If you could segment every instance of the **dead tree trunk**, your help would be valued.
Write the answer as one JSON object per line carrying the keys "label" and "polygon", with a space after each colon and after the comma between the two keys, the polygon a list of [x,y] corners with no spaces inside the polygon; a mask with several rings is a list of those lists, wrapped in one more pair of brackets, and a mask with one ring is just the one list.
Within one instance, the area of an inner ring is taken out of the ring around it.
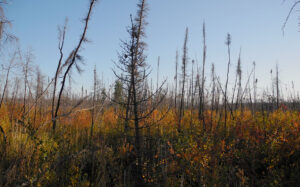
{"label": "dead tree trunk", "polygon": [[204,132],[206,130],[205,119],[204,113],[205,111],[205,104],[204,100],[205,96],[204,97],[205,81],[205,72],[206,54],[207,49],[206,44],[206,37],[205,22],[203,25],[203,52],[202,69],[201,88],[199,88],[200,90],[200,96],[199,113],[199,120],[202,121],[203,128]]}
{"label": "dead tree trunk", "polygon": [[214,112],[215,98],[215,86],[216,88],[215,79],[215,67],[213,63],[212,66],[211,73],[212,85],[212,89],[211,104],[211,122],[210,127],[212,131],[213,123],[213,116]]}
{"label": "dead tree trunk", "polygon": [[226,132],[227,124],[227,91],[229,78],[230,62],[231,62],[230,51],[231,37],[229,33],[227,36],[227,39],[225,45],[226,43],[228,50],[228,59],[227,70],[227,74],[225,86],[224,97],[225,113],[225,126],[224,124],[225,128],[225,132]]}
{"label": "dead tree trunk", "polygon": [[51,110],[52,120],[53,126],[57,126],[56,125],[55,112],[55,104],[56,92],[58,77],[61,71],[62,62],[64,54],[63,55],[64,40],[65,42],[66,26],[67,22],[66,21],[63,30],[59,30],[59,43],[58,47],[60,54],[60,56],[57,67],[54,79],[53,89],[52,100]]}
{"label": "dead tree trunk", "polygon": [[178,51],[176,51],[176,55],[175,68],[175,78],[174,76],[175,81],[175,85],[174,98],[175,102],[174,100],[175,104],[174,102],[175,106],[175,111],[177,111],[177,92],[178,78]]}
{"label": "dead tree trunk", "polygon": [[15,52],[11,60],[10,61],[8,66],[6,70],[6,76],[4,86],[2,93],[1,99],[0,102],[0,107],[1,109],[4,99],[5,95],[8,85],[10,72],[14,62],[16,55],[16,54]]}
{"label": "dead tree trunk", "polygon": [[279,88],[279,78],[278,65],[276,65],[276,103],[277,111],[279,109],[280,97],[280,96],[279,93],[280,95]]}
{"label": "dead tree trunk", "polygon": [[89,10],[84,20],[84,25],[83,32],[81,35],[79,42],[75,48],[73,49],[68,58],[67,57],[65,64],[63,65],[68,67],[67,68],[64,73],[62,81],[61,86],[59,93],[55,111],[53,120],[52,127],[52,128],[54,132],[56,128],[56,124],[58,113],[60,107],[62,94],[64,90],[66,79],[72,67],[75,65],[75,66],[79,72],[81,72],[77,63],[82,60],[82,58],[78,53],[83,43],[87,42],[86,35],[87,30],[92,10],[96,1],[97,0],[92,0],[90,1]]}
{"label": "dead tree trunk", "polygon": [[179,112],[178,127],[178,132],[181,132],[181,127],[182,119],[184,115],[184,105],[185,91],[186,73],[188,59],[187,52],[188,33],[188,28],[186,28],[186,30],[183,49],[182,66],[182,85],[181,96]]}
{"label": "dead tree trunk", "polygon": [[[125,133],[131,129],[134,129],[134,138],[133,142],[135,149],[135,162],[133,168],[133,173],[132,177],[134,177],[133,186],[143,186],[147,182],[143,178],[143,161],[147,156],[143,150],[143,146],[142,142],[143,138],[141,131],[142,128],[146,128],[150,131],[150,126],[146,124],[142,125],[142,121],[149,117],[158,106],[162,99],[158,100],[156,97],[161,97],[162,86],[152,93],[147,89],[147,79],[149,74],[147,71],[149,67],[146,62],[146,57],[144,53],[146,43],[143,42],[145,26],[146,25],[145,18],[147,14],[147,5],[146,0],[141,0],[138,4],[138,13],[134,21],[131,19],[131,25],[127,31],[130,36],[130,40],[126,42],[123,42],[122,51],[123,52],[118,54],[119,61],[114,65],[123,73],[120,75],[113,71],[116,77],[124,83],[122,86],[127,93],[125,102],[112,100],[123,107],[126,107],[125,118],[121,112],[120,117],[125,120]],[[150,104],[152,108],[148,108]],[[132,123],[133,127],[130,126]]]}

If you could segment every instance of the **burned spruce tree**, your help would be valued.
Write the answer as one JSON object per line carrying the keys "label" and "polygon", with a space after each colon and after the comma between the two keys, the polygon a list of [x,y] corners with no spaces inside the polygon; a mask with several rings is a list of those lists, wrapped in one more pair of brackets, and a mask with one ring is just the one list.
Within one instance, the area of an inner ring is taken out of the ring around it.
{"label": "burned spruce tree", "polygon": [[[205,115],[204,117],[205,109],[205,91],[204,93],[205,87],[205,72],[206,56],[207,52],[206,39],[206,32],[205,23],[203,23],[202,33],[203,37],[203,47],[202,72],[201,85],[199,80],[199,111],[198,115],[199,117],[199,121],[202,121],[203,129],[204,130],[206,129],[205,120]],[[199,76],[197,77],[199,78]]]}
{"label": "burned spruce tree", "polygon": [[239,106],[240,103],[240,108],[242,108],[242,96],[241,98],[242,90],[242,75],[241,60],[241,53],[240,51],[238,62],[236,71],[236,75],[238,80],[237,85],[238,83],[237,88],[238,86],[237,91],[236,102],[235,106],[235,110],[237,110]]}
{"label": "burned spruce tree", "polygon": [[177,90],[178,84],[178,51],[176,51],[176,55],[175,68],[175,74],[174,78],[175,84],[174,99],[174,106],[176,112],[177,106],[177,92],[178,88]]}
{"label": "burned spruce tree", "polygon": [[[71,52],[65,61],[63,65],[61,62],[62,62],[63,55],[62,50],[64,45],[65,33],[66,28],[64,27],[63,31],[61,33],[59,48],[60,52],[60,57],[59,61],[54,80],[55,80],[53,93],[52,104],[52,128],[54,132],[56,128],[56,124],[60,107],[63,92],[65,87],[66,81],[68,76],[70,76],[71,69],[76,68],[76,69],[79,73],[83,70],[79,67],[79,62],[83,60],[79,53],[82,47],[82,44],[87,42],[88,41],[86,37],[86,35],[92,11],[96,2],[96,0],[90,0],[88,12],[85,18],[84,19],[84,27],[78,43],[75,47]],[[54,106],[56,94],[56,82],[60,73],[62,73],[62,79],[56,103],[56,106]],[[65,68],[64,72],[63,68]]]}
{"label": "burned spruce tree", "polygon": [[148,9],[146,0],[140,0],[137,5],[138,7],[137,16],[133,19],[131,15],[131,24],[127,29],[127,31],[130,36],[129,40],[125,41],[121,41],[121,46],[122,50],[118,55],[118,63],[115,61],[115,66],[120,72],[113,70],[114,74],[121,83],[124,95],[124,99],[120,101],[112,99],[112,101],[120,105],[121,111],[119,116],[124,120],[124,137],[125,144],[130,142],[129,131],[134,128],[134,138],[133,143],[135,150],[135,159],[132,170],[132,176],[134,180],[134,185],[137,186],[145,184],[143,177],[143,170],[142,168],[143,158],[142,138],[141,129],[146,128],[145,119],[149,118],[154,111],[162,101],[166,93],[162,93],[162,89],[163,83],[155,92],[149,93],[147,86],[147,79],[149,75],[149,66],[147,65],[145,52],[146,44],[143,40],[145,37],[145,26],[147,25],[146,18]]}
{"label": "burned spruce tree", "polygon": [[182,75],[181,90],[181,94],[179,110],[179,115],[177,128],[178,132],[182,132],[181,131],[182,124],[181,126],[183,115],[184,117],[184,111],[185,107],[184,104],[185,92],[185,88],[187,73],[187,69],[188,57],[187,53],[188,51],[187,47],[188,37],[188,28],[186,28],[184,43],[183,48],[182,65]]}
{"label": "burned spruce tree", "polygon": [[229,73],[230,69],[231,59],[230,47],[231,43],[231,36],[228,32],[225,44],[227,45],[228,55],[228,57],[227,72],[225,87],[224,96],[224,100],[225,116],[224,115],[225,123],[225,130],[227,126],[227,114],[228,97],[227,93],[228,89]]}

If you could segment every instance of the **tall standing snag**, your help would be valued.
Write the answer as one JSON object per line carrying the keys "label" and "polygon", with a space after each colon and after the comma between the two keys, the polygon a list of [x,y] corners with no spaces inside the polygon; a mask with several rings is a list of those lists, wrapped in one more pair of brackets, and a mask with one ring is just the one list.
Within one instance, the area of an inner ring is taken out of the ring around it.
{"label": "tall standing snag", "polygon": [[276,66],[276,105],[277,111],[279,108],[280,96],[279,93],[280,95],[279,88],[279,78],[278,63]]}
{"label": "tall standing snag", "polygon": [[239,101],[241,106],[242,104],[242,95],[241,97],[242,91],[242,75],[241,60],[241,51],[240,51],[237,67],[236,72],[238,81],[237,85],[238,84],[236,100],[235,107],[236,111],[237,110],[239,106]]}
{"label": "tall standing snag", "polygon": [[4,99],[8,86],[10,73],[14,65],[14,62],[16,57],[16,53],[14,53],[7,67],[2,66],[5,71],[6,69],[6,76],[3,91],[2,89],[2,94],[0,102],[0,107],[1,109]]}
{"label": "tall standing snag", "polygon": [[[145,184],[143,177],[142,162],[143,164],[143,151],[141,142],[142,138],[139,129],[149,127],[147,124],[141,125],[142,121],[149,117],[162,101],[166,93],[162,94],[162,87],[165,81],[163,83],[157,90],[152,93],[148,94],[147,85],[147,80],[149,73],[149,67],[146,62],[146,57],[144,53],[146,45],[143,41],[145,34],[145,26],[147,25],[146,18],[148,9],[146,0],[140,0],[138,4],[138,10],[136,18],[133,20],[131,15],[131,24],[127,29],[128,34],[130,35],[130,39],[127,41],[122,41],[122,52],[118,54],[118,63],[115,62],[116,68],[120,70],[120,74],[113,70],[114,73],[118,80],[122,82],[122,87],[124,91],[125,95],[124,101],[120,101],[112,100],[116,103],[125,108],[125,116],[124,117],[121,111],[120,117],[124,119],[124,129],[125,141],[127,141],[127,133],[131,128],[132,124],[135,133],[134,137],[135,157],[136,161],[133,168],[134,184],[136,186]],[[158,95],[159,99],[155,99]]]}
{"label": "tall standing snag", "polygon": [[224,95],[224,99],[225,113],[225,131],[226,133],[227,119],[227,95],[229,76],[230,67],[231,59],[230,50],[231,40],[231,36],[228,32],[227,37],[225,44],[227,45],[228,53],[228,57],[227,72],[225,87]]}
{"label": "tall standing snag", "polygon": [[211,71],[212,88],[211,95],[212,93],[211,100],[211,122],[210,127],[211,129],[209,130],[212,130],[213,124],[213,118],[214,106],[216,102],[215,101],[215,86],[216,88],[215,77],[216,77],[215,74],[215,66],[216,65],[212,64]]}
{"label": "tall standing snag", "polygon": [[184,103],[185,91],[186,77],[186,73],[188,58],[187,54],[188,48],[187,50],[188,34],[188,28],[186,28],[184,43],[183,49],[182,66],[182,83],[180,105],[179,112],[178,127],[178,132],[181,132],[181,127],[182,119],[184,115]]}
{"label": "tall standing snag", "polygon": [[92,10],[96,1],[97,0],[90,0],[89,10],[88,11],[87,15],[84,20],[84,28],[79,41],[77,45],[72,51],[68,57],[63,65],[65,67],[67,67],[64,73],[63,74],[63,78],[62,80],[60,89],[56,106],[53,118],[52,119],[52,127],[54,132],[56,127],[56,122],[60,105],[61,101],[62,94],[65,86],[66,79],[72,67],[75,66],[78,71],[80,72],[81,70],[78,65],[78,61],[82,61],[82,57],[78,54],[81,47],[83,43],[87,42],[86,35],[87,30],[88,28],[88,24],[91,16]]}
{"label": "tall standing snag", "polygon": [[176,51],[176,55],[175,68],[175,77],[174,75],[175,84],[174,99],[174,106],[176,112],[177,108],[177,92],[178,78],[178,51]]}
{"label": "tall standing snag", "polygon": [[206,42],[206,34],[205,23],[203,23],[203,28],[202,32],[203,36],[203,54],[202,67],[202,71],[201,86],[199,80],[199,95],[200,99],[199,106],[199,121],[202,121],[203,125],[203,129],[205,130],[206,128],[204,116],[205,108],[204,96],[205,80],[205,72],[206,54],[207,49]]}
{"label": "tall standing snag", "polygon": [[[62,61],[64,56],[63,52],[64,42],[65,42],[66,26],[67,22],[66,21],[63,30],[59,29],[59,43],[58,47],[60,54],[60,56],[57,67],[54,79],[53,89],[52,100],[51,110],[52,120],[53,123],[57,123],[55,121],[55,104],[56,92],[58,77],[61,71]],[[54,126],[53,128],[55,128]]]}

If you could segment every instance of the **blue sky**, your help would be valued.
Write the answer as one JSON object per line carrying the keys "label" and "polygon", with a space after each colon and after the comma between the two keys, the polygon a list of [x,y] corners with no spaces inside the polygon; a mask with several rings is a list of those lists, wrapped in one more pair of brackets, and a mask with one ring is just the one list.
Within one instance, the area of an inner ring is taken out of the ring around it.
{"label": "blue sky", "polygon": [[[257,74],[260,88],[267,87],[270,82],[270,70],[279,64],[282,86],[289,84],[294,81],[298,91],[300,87],[299,71],[300,67],[300,36],[298,24],[299,12],[295,11],[291,17],[283,36],[281,28],[291,6],[294,1],[288,1],[282,4],[282,0],[228,0],[224,1],[216,0],[149,0],[149,11],[146,41],[148,45],[148,62],[153,68],[153,78],[156,74],[157,56],[161,58],[160,76],[172,81],[175,69],[174,65],[176,50],[181,53],[185,28],[189,26],[189,41],[188,46],[190,59],[197,59],[201,64],[202,54],[202,24],[205,20],[207,32],[207,59],[208,67],[213,62],[216,66],[217,73],[224,82],[225,77],[227,60],[225,41],[227,33],[232,34],[232,59],[231,72],[233,72],[235,68],[239,51],[242,47],[242,65],[245,75],[251,71],[252,62],[256,60],[257,68]],[[64,52],[68,54],[72,48],[78,41],[82,26],[82,19],[87,12],[88,0],[12,0],[5,6],[6,16],[13,21],[13,26],[10,31],[19,38],[22,49],[32,48],[35,58],[34,62],[39,65],[43,73],[51,77],[53,77],[58,60],[58,52],[57,25],[63,25],[66,16],[69,21]],[[120,48],[120,39],[127,39],[126,26],[130,23],[129,14],[136,14],[136,6],[137,0],[100,0],[94,10],[87,35],[92,42],[84,45],[84,49],[81,53],[85,60],[84,71],[82,75],[74,74],[75,85],[89,88],[92,78],[92,69],[96,64],[98,73],[103,76],[106,82],[111,82],[114,78],[112,71],[113,65],[112,61],[117,59],[117,52]],[[232,73],[230,83],[235,82]],[[208,78],[210,66],[207,71]]]}

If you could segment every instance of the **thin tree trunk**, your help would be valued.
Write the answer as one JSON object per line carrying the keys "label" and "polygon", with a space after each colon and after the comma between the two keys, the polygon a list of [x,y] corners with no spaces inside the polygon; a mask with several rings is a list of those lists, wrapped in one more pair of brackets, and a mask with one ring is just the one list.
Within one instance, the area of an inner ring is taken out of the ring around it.
{"label": "thin tree trunk", "polygon": [[52,128],[54,132],[55,131],[57,118],[59,109],[61,103],[61,99],[63,91],[65,86],[65,82],[68,74],[75,63],[79,56],[78,55],[79,49],[80,49],[83,42],[86,42],[85,36],[87,31],[88,25],[90,18],[91,13],[95,2],[95,0],[91,0],[88,13],[85,19],[85,25],[80,39],[78,44],[74,50],[71,53],[69,57],[66,62],[67,62],[68,66],[64,74],[61,86],[59,93],[56,107],[54,115]]}
{"label": "thin tree trunk", "polygon": [[[54,79],[53,92],[52,97],[51,114],[53,126],[57,125],[56,124],[55,113],[55,102],[56,94],[57,82],[59,74],[61,70],[61,68],[63,57],[64,55],[62,50],[63,50],[65,38],[66,28],[66,21],[62,32],[61,30],[59,34],[60,35],[60,39],[58,49],[59,47],[60,56],[58,64],[55,75]],[[54,126],[53,128],[55,128]]]}
{"label": "thin tree trunk", "polygon": [[174,95],[175,99],[175,112],[177,109],[177,92],[178,78],[178,51],[176,51],[176,58],[175,67],[176,65],[175,70],[175,95],[174,93],[175,97]]}
{"label": "thin tree trunk", "polygon": [[203,53],[202,70],[202,77],[201,90],[201,94],[200,103],[201,109],[199,109],[201,112],[201,119],[203,124],[203,128],[204,132],[206,130],[205,119],[204,113],[205,111],[205,104],[204,100],[205,98],[204,94],[205,80],[205,71],[206,55],[207,50],[206,43],[206,36],[205,23],[203,23]]}
{"label": "thin tree trunk", "polygon": [[16,54],[14,54],[14,56],[10,62],[8,67],[7,70],[5,82],[1,98],[0,105],[0,109],[2,106],[5,95],[8,85],[10,72],[12,67],[12,64],[14,60]]}
{"label": "thin tree trunk", "polygon": [[227,72],[225,87],[224,101],[225,109],[225,133],[227,130],[226,131],[227,125],[227,90],[229,78],[230,62],[231,62],[230,51],[231,37],[229,33],[227,36],[226,46],[227,44],[228,50],[228,57]]}
{"label": "thin tree trunk", "polygon": [[183,50],[182,67],[182,75],[183,77],[182,82],[182,86],[181,97],[179,113],[178,128],[178,132],[181,132],[181,127],[182,119],[184,115],[184,106],[185,88],[186,75],[187,57],[187,50],[188,32],[188,28],[186,28],[185,38],[184,43]]}
{"label": "thin tree trunk", "polygon": [[215,67],[213,63],[212,65],[212,71],[211,69],[212,76],[211,74],[212,78],[212,91],[211,106],[211,124],[210,126],[212,127],[210,127],[212,131],[213,123],[213,116],[214,112],[215,96]]}
{"label": "thin tree trunk", "polygon": [[279,93],[279,78],[278,65],[276,65],[276,106],[278,111],[279,107],[280,97],[279,95],[280,91]]}

